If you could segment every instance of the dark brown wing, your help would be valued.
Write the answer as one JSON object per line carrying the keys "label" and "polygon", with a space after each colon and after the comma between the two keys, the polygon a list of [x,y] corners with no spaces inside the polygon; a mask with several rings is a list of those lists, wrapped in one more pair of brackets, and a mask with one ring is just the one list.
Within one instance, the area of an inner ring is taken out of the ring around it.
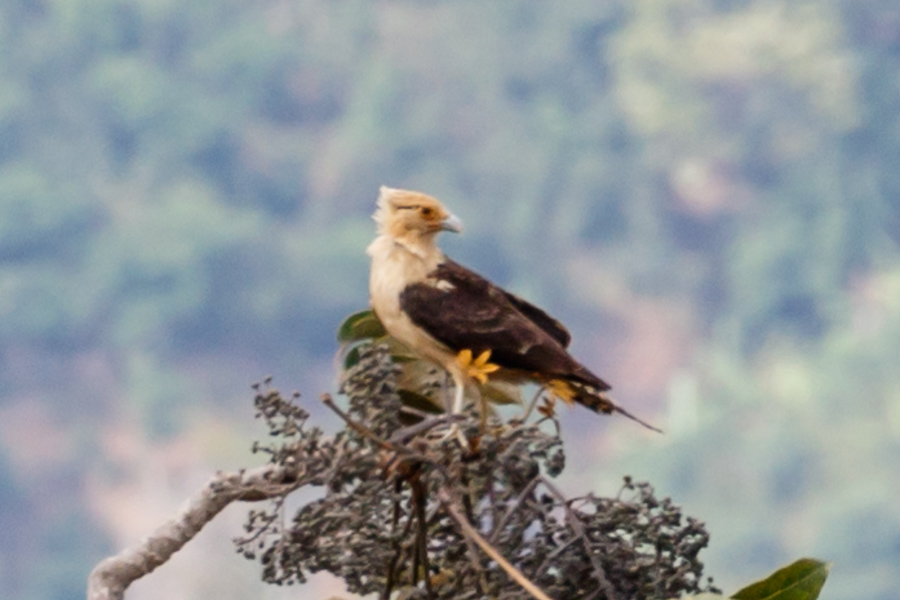
{"label": "dark brown wing", "polygon": [[491,362],[506,368],[541,374],[546,378],[560,378],[573,379],[603,390],[609,389],[608,385],[572,358],[565,349],[570,337],[565,328],[542,310],[494,285],[487,280],[451,261],[447,261],[432,273],[428,282],[413,285],[406,288],[400,298],[401,307],[414,323],[453,350],[470,349],[476,356],[486,350],[491,350]]}
{"label": "dark brown wing", "polygon": [[561,345],[565,348],[570,344],[571,337],[568,331],[564,326],[541,309],[531,304],[523,299],[508,292],[504,291],[506,298],[517,310],[552,337]]}
{"label": "dark brown wing", "polygon": [[445,263],[438,266],[433,276],[454,285],[470,288],[492,288],[502,293],[506,298],[520,313],[539,327],[564,347],[568,347],[571,337],[567,329],[558,321],[540,308],[515,295],[500,288],[481,276],[451,260],[447,259]]}

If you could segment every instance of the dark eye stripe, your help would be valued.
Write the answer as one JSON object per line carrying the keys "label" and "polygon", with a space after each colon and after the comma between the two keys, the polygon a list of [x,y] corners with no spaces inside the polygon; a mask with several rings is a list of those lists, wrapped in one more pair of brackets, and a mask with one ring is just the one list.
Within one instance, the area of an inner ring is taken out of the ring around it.
{"label": "dark eye stripe", "polygon": [[419,207],[416,205],[399,205],[394,207],[397,209],[400,210],[409,210],[416,209]]}

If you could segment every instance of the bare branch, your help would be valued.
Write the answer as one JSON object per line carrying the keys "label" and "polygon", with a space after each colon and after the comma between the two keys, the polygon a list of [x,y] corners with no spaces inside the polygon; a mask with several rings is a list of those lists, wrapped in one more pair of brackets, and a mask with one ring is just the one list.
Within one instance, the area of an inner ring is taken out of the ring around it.
{"label": "bare branch", "polygon": [[478,532],[460,512],[451,495],[445,487],[440,491],[440,500],[447,513],[452,517],[466,537],[470,539],[476,544],[510,576],[517,583],[537,600],[553,600],[527,578],[486,540]]}
{"label": "bare branch", "polygon": [[191,497],[177,516],[166,523],[138,544],[100,562],[88,577],[87,600],[120,600],[124,598],[125,590],[136,580],[148,574],[169,560],[171,556],[196,536],[199,531],[233,501],[253,502],[286,495],[304,483],[295,470],[272,464],[255,469],[233,473],[218,473],[198,493]]}
{"label": "bare branch", "polygon": [[491,541],[495,542],[497,538],[503,531],[510,519],[528,497],[532,496],[537,485],[542,480],[535,476],[516,498],[513,503],[509,506],[503,516],[497,521],[493,528],[493,532]]}
{"label": "bare branch", "polygon": [[602,589],[608,600],[617,600],[618,595],[606,576],[606,572],[596,554],[591,547],[590,542],[578,517],[572,510],[568,500],[556,486],[545,477],[541,476],[541,483],[558,499],[566,514],[566,518],[569,524],[576,535],[576,539],[580,540],[584,547],[585,553],[590,560],[600,585],[600,589]]}

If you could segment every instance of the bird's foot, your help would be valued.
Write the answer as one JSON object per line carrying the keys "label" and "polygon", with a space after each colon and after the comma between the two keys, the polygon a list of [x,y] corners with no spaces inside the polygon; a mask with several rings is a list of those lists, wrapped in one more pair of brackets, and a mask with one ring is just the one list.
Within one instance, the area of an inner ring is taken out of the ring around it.
{"label": "bird's foot", "polygon": [[465,349],[460,351],[456,358],[456,362],[466,375],[471,378],[476,380],[483,385],[488,381],[488,375],[495,372],[500,368],[499,365],[489,362],[491,354],[491,350],[485,350],[476,358],[473,357],[473,353],[471,349]]}

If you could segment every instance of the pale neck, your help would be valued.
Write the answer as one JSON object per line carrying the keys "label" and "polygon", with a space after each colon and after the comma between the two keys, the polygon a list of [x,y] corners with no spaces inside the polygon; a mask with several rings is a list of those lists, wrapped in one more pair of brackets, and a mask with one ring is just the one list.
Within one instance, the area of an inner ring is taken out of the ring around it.
{"label": "pale neck", "polygon": [[426,262],[437,264],[443,261],[444,255],[435,242],[434,235],[420,236],[411,236],[395,237],[386,234],[382,234],[375,238],[368,248],[367,253],[374,258],[386,258],[391,254],[398,251],[412,255]]}

